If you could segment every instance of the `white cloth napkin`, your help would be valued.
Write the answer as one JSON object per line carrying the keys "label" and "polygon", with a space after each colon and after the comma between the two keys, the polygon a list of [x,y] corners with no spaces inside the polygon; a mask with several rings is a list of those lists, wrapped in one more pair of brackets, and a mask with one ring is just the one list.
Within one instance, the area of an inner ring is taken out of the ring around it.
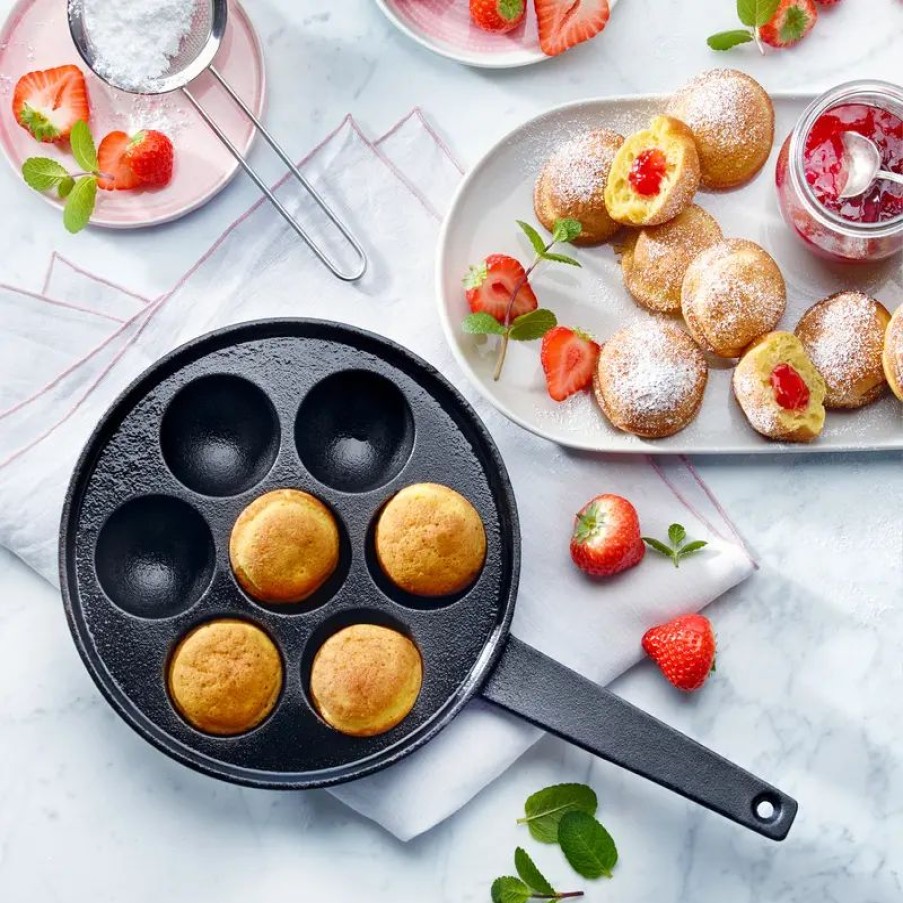
{"label": "white cloth napkin", "polygon": [[[444,342],[435,308],[432,263],[440,216],[460,175],[460,168],[417,110],[377,142],[369,142],[350,118],[303,162],[304,171],[363,237],[372,258],[369,274],[354,287],[334,281],[266,204],[257,204],[237,221],[169,293],[149,301],[89,275],[61,258],[52,259],[42,297],[0,287],[5,312],[0,340],[0,540],[49,580],[56,582],[56,543],[63,496],[78,453],[98,418],[126,383],[167,350],[216,326],[268,316],[317,316],[354,324],[394,338],[434,364],[469,398],[499,444],[517,495],[523,535],[523,568],[513,633],[596,681],[608,683],[641,657],[639,638],[650,625],[703,606],[749,575],[754,565],[723,512],[687,462],[621,458],[568,451],[531,435],[508,422],[471,389]],[[393,768],[330,792],[403,839],[412,838],[451,814],[511,764],[541,735],[538,729],[475,701],[433,742]],[[587,580],[570,564],[567,542],[574,512],[592,495],[610,491],[629,497],[638,509],[645,532],[663,536],[672,521],[682,522],[692,537],[709,540],[707,551],[679,570],[652,556],[642,566],[603,584]],[[287,205],[309,219],[312,211],[288,183],[278,190]],[[42,357],[23,380],[23,354]]]}

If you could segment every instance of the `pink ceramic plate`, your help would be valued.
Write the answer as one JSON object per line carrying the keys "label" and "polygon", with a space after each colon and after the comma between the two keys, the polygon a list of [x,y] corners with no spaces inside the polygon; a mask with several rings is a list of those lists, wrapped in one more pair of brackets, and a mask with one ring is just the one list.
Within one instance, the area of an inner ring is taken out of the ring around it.
{"label": "pink ceramic plate", "polygon": [[[438,54],[472,66],[488,68],[513,68],[529,65],[549,59],[540,48],[532,0],[527,0],[528,9],[525,22],[514,31],[501,35],[488,33],[475,26],[471,21],[468,0],[376,0],[377,4],[396,27],[423,46]],[[618,0],[609,0],[609,5],[612,9]]]}
{"label": "pink ceramic plate", "polygon": [[[87,70],[69,35],[66,0],[19,0],[0,33],[0,146],[18,175],[23,161],[30,156],[53,156],[72,169],[76,168],[66,145],[39,144],[16,123],[10,104],[16,81],[27,72],[72,63],[86,71],[91,109],[91,127],[97,141],[112,130],[135,132],[143,127],[159,129],[169,135],[175,146],[176,162],[173,180],[164,189],[122,192],[100,191],[92,224],[112,228],[135,228],[172,221],[196,209],[218,193],[236,173],[238,164],[180,92],[154,97],[128,94],[112,89]],[[259,117],[264,110],[265,78],[261,46],[247,15],[237,2],[230,2],[228,27],[215,63],[223,75]],[[249,150],[257,131],[206,72],[192,84],[197,97],[243,153]],[[53,194],[41,195],[57,207],[63,206]]]}

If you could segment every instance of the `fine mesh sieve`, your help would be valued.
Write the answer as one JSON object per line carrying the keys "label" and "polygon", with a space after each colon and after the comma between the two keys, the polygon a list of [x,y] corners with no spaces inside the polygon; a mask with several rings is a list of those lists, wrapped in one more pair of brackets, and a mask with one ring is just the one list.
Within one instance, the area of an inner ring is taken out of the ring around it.
{"label": "fine mesh sieve", "polygon": [[[178,52],[171,58],[167,71],[153,80],[139,86],[123,80],[100,63],[90,36],[90,23],[86,19],[83,0],[70,0],[68,17],[71,34],[77,49],[88,67],[99,77],[114,88],[135,94],[163,94],[180,90],[264,195],[325,266],[338,278],[347,281],[357,281],[367,269],[367,257],[357,239],[300,171],[285,151],[262,125],[251,110],[213,64],[225,31],[228,15],[228,0],[195,0],[191,29],[181,42]],[[350,273],[341,270],[278,199],[233,143],[202,106],[189,88],[190,83],[205,71],[210,72],[235,103],[254,124],[260,134],[354,250],[358,264]]]}

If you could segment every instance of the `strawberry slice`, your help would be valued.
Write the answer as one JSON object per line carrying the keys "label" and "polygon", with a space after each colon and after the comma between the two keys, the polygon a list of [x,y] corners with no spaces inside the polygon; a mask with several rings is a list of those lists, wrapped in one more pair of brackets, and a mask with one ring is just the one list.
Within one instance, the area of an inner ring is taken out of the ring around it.
{"label": "strawberry slice", "polygon": [[172,143],[166,135],[156,130],[145,130],[137,133],[131,138],[129,146],[123,157],[123,161],[146,187],[162,187],[169,183],[173,175],[174,152]]}
{"label": "strawberry slice", "polygon": [[596,497],[586,504],[576,515],[570,545],[570,551],[573,562],[583,571],[593,576],[611,576],[639,564],[645,554],[645,546],[641,538],[638,516],[635,507],[627,500],[617,495],[605,494]]}
{"label": "strawberry slice", "polygon": [[29,131],[36,140],[46,143],[60,142],[68,138],[75,123],[80,120],[88,121],[90,114],[88,95],[84,76],[81,70],[72,64],[46,70],[30,72],[20,78],[15,87],[12,104],[12,111],[19,125]]}
{"label": "strawberry slice", "polygon": [[783,48],[793,46],[803,39],[813,29],[818,16],[818,10],[813,0],[780,0],[772,19],[757,31],[762,42],[776,48]]}
{"label": "strawberry slice", "polygon": [[541,362],[546,378],[549,394],[555,401],[561,401],[581,390],[590,386],[597,366],[601,346],[581,331],[562,326],[556,326],[544,335],[541,348]]}
{"label": "strawberry slice", "polygon": [[102,140],[98,149],[98,171],[101,175],[98,179],[98,187],[105,190],[129,190],[137,188],[142,184],[141,180],[128,164],[126,155],[131,145],[131,140],[125,132],[115,131],[110,133]]}
{"label": "strawberry slice", "polygon": [[520,285],[510,315],[512,321],[521,315],[537,309],[538,301],[527,279],[525,271],[520,262],[510,256],[497,254],[488,256],[481,264],[472,267],[464,280],[467,301],[472,312],[485,312],[503,324],[508,305],[514,291]]}
{"label": "strawberry slice", "polygon": [[541,48],[545,54],[552,56],[557,55],[574,46],[592,38],[604,29],[610,17],[610,9],[608,0],[534,0]]}

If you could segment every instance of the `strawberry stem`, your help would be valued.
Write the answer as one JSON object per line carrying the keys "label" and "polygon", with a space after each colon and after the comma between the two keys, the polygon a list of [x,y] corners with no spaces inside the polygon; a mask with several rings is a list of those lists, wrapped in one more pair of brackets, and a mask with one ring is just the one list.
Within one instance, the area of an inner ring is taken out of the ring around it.
{"label": "strawberry stem", "polygon": [[[520,291],[527,283],[529,277],[543,259],[543,255],[537,254],[529,267],[521,278],[515,284],[511,292],[506,309],[503,324],[505,331],[500,344],[496,365],[493,375],[493,381],[499,381],[505,361],[510,339],[511,315],[514,303]],[[547,253],[556,242],[552,241],[545,246],[543,254]]]}

